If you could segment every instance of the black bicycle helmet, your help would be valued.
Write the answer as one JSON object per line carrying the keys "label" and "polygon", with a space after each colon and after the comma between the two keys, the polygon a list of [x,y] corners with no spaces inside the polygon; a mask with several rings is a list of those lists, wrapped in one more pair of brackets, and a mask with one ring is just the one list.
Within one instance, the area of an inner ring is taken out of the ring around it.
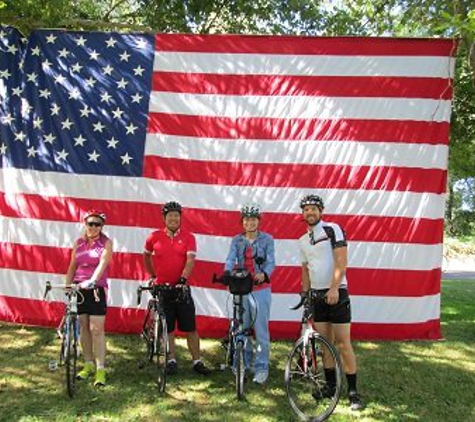
{"label": "black bicycle helmet", "polygon": [[300,202],[300,207],[302,210],[305,206],[310,205],[312,205],[317,206],[320,210],[321,212],[324,208],[324,204],[322,198],[319,196],[314,194],[310,194],[303,197]]}
{"label": "black bicycle helmet", "polygon": [[259,218],[261,217],[261,213],[259,205],[252,203],[254,204],[245,204],[241,209],[241,216],[242,218],[247,217],[255,217]]}
{"label": "black bicycle helmet", "polygon": [[164,204],[162,210],[162,215],[165,216],[170,212],[172,211],[176,211],[180,213],[180,215],[182,211],[182,207],[178,202],[172,201],[171,201]]}

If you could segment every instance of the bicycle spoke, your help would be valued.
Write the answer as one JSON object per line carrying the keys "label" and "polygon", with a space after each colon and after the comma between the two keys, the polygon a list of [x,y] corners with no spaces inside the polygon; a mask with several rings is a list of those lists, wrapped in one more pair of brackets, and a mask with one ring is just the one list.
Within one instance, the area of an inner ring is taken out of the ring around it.
{"label": "bicycle spoke", "polygon": [[[338,355],[333,346],[320,336],[314,335],[305,346],[302,338],[297,341],[288,357],[285,373],[285,384],[287,396],[292,407],[301,420],[324,421],[330,416],[337,404],[340,396],[342,370]],[[335,368],[337,385],[328,385],[325,374],[325,367]]]}

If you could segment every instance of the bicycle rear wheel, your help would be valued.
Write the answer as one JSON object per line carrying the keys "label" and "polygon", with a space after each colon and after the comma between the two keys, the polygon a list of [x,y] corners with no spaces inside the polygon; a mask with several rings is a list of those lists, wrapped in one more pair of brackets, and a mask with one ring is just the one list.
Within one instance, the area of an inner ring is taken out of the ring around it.
{"label": "bicycle rear wheel", "polygon": [[156,315],[155,320],[155,334],[154,332],[155,341],[154,346],[156,363],[157,367],[157,383],[159,392],[162,393],[165,391],[166,383],[166,368],[168,360],[169,349],[167,327],[166,320],[164,316],[160,316]]}
{"label": "bicycle rear wheel", "polygon": [[244,358],[244,344],[242,341],[238,341],[235,348],[235,357],[234,355],[235,363],[236,389],[236,393],[238,400],[241,400],[244,396],[245,367]]}
{"label": "bicycle rear wheel", "polygon": [[65,335],[63,339],[63,348],[64,358],[66,373],[66,377],[67,391],[69,396],[73,397],[75,392],[76,386],[77,364],[77,340],[76,321],[76,317],[69,317],[66,322],[67,327]]}
{"label": "bicycle rear wheel", "polygon": [[[285,385],[287,397],[292,408],[301,420],[316,422],[324,421],[331,415],[338,403],[341,394],[342,376],[342,368],[338,353],[332,344],[315,332],[309,339],[307,344],[304,344],[304,337],[300,338],[294,345],[288,357],[285,369]],[[326,379],[325,368],[335,368],[335,384],[329,384]]]}

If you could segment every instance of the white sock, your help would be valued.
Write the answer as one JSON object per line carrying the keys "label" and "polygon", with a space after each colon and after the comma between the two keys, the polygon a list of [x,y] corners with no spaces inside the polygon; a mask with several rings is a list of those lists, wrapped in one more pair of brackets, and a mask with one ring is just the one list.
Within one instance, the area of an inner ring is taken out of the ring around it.
{"label": "white sock", "polygon": [[199,362],[201,362],[201,359],[197,359],[199,360],[193,360],[193,366],[197,364]]}
{"label": "white sock", "polygon": [[170,359],[169,358],[168,363],[176,363],[177,362],[176,359]]}

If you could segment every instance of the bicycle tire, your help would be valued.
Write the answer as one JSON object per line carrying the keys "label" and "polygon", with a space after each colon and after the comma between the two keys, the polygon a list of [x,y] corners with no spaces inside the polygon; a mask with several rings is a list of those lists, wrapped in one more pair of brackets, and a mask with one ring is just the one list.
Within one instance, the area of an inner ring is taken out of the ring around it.
{"label": "bicycle tire", "polygon": [[147,316],[148,319],[144,325],[144,333],[143,338],[145,339],[147,350],[146,350],[148,362],[153,362],[154,357],[155,353],[155,314],[153,310],[150,310]]}
{"label": "bicycle tire", "polygon": [[[342,366],[338,353],[333,345],[318,333],[313,333],[309,338],[308,343],[304,345],[304,337],[297,340],[288,356],[285,368],[285,386],[287,397],[292,408],[300,420],[314,422],[323,422],[334,412],[340,398],[342,383]],[[335,388],[330,388],[326,383],[324,367],[330,368],[335,367]]]}
{"label": "bicycle tire", "polygon": [[235,365],[236,387],[236,393],[238,400],[242,400],[244,396],[245,369],[244,356],[244,344],[242,341],[238,341],[235,348]]}
{"label": "bicycle tire", "polygon": [[68,395],[72,398],[74,396],[76,388],[77,362],[77,342],[76,321],[76,317],[69,317],[66,322],[67,325],[65,339],[65,346],[64,350],[65,356],[66,382]]}
{"label": "bicycle tire", "polygon": [[167,377],[166,368],[168,360],[169,349],[167,329],[166,318],[163,316],[155,315],[155,329],[154,334],[155,340],[154,345],[155,357],[157,369],[157,383],[158,389],[160,393],[164,393],[166,386],[166,381]]}

